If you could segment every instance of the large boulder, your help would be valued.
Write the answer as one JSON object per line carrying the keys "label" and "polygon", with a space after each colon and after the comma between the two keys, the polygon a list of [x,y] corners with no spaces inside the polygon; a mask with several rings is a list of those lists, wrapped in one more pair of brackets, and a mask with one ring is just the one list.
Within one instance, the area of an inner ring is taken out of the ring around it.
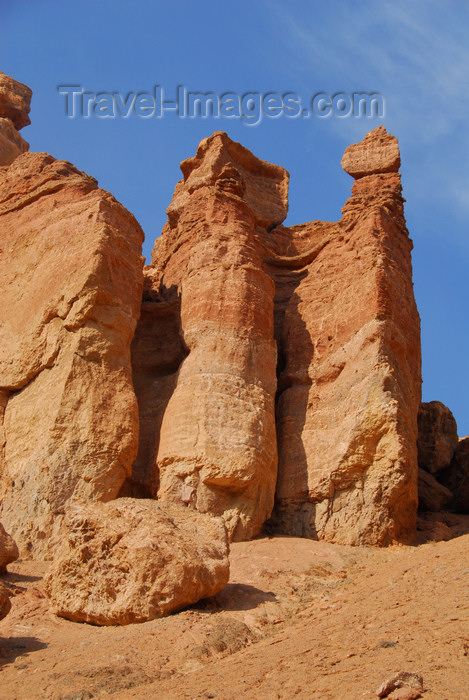
{"label": "large boulder", "polygon": [[93,501],[115,499],[136,455],[138,440],[138,409],[131,376],[130,346],[140,309],[143,282],[141,248],[143,233],[135,218],[107,192],[98,188],[97,182],[67,162],[56,160],[48,154],[24,153],[0,173],[0,223],[2,234],[0,262],[0,294],[2,299],[0,359],[0,444],[5,446],[0,451],[0,519],[14,537],[23,555],[50,556],[54,546],[51,536],[59,537],[60,522],[67,502],[74,496]]}
{"label": "large boulder", "polygon": [[13,539],[6,531],[2,524],[0,522],[0,573],[6,572],[7,565],[18,559],[19,555],[18,547]]}
{"label": "large boulder", "polygon": [[449,466],[458,443],[457,424],[449,408],[439,401],[433,401],[421,404],[418,414],[418,463],[421,468],[434,475]]}
{"label": "large boulder", "polygon": [[56,614],[69,620],[104,625],[121,625],[145,621],[166,615],[219,592],[227,584],[229,576],[228,548],[226,530],[220,519],[201,514],[189,507],[143,499],[120,498],[108,504],[74,504],[69,507],[66,522],[68,534],[63,549],[59,552],[44,581],[44,589]]}
{"label": "large boulder", "polygon": [[344,170],[356,179],[369,175],[384,173],[398,172],[400,165],[400,154],[397,138],[388,133],[384,126],[380,126],[367,134],[361,142],[348,146],[345,151],[341,163]]}

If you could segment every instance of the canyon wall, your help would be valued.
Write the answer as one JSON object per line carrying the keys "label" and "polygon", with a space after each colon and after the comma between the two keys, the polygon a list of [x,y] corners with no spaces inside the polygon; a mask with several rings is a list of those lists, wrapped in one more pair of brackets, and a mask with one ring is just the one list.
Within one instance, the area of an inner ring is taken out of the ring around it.
{"label": "canyon wall", "polygon": [[261,161],[219,131],[201,143],[195,157],[182,163],[183,180],[177,185],[162,237],[156,242],[151,265],[146,270],[145,300],[133,347],[135,385],[141,411],[141,453],[134,467],[134,479],[145,485],[147,495],[188,503],[204,511],[223,515],[234,540],[254,536],[272,511],[274,482],[277,490],[271,524],[278,532],[352,544],[384,544],[409,536],[415,527],[417,503],[417,414],[420,401],[420,331],[412,285],[411,244],[404,220],[397,140],[380,127],[345,153],[343,166],[356,180],[339,222],[313,222],[288,228],[281,225],[287,211],[287,173]]}
{"label": "canyon wall", "polygon": [[162,235],[156,241],[151,264],[142,271],[142,231],[133,216],[91,178],[68,163],[42,153],[31,153],[17,131],[28,123],[30,90],[0,73],[0,286],[2,299],[0,365],[0,518],[25,554],[47,556],[60,536],[67,506],[74,501],[109,501],[120,497],[151,498],[222,517],[231,540],[251,539],[267,522],[271,531],[347,544],[384,544],[409,538],[415,528],[417,505],[417,417],[420,401],[420,331],[412,284],[411,244],[404,218],[398,142],[380,126],[346,151],[341,165],[356,180],[339,222],[316,221],[289,227],[283,225],[288,210],[288,172],[261,160],[220,131],[201,142],[194,157],[181,163],[183,178],[177,185]]}
{"label": "canyon wall", "polygon": [[18,543],[23,554],[41,555],[50,548],[54,533],[57,537],[66,504],[73,498],[108,501],[115,498],[135,458],[138,441],[138,410],[131,377],[130,346],[138,317],[142,291],[142,232],[136,220],[108,193],[98,188],[96,181],[65,162],[43,153],[22,153],[7,167],[0,168],[0,228],[1,232],[0,291],[1,300],[0,391],[2,410],[2,440],[0,456],[0,519]]}

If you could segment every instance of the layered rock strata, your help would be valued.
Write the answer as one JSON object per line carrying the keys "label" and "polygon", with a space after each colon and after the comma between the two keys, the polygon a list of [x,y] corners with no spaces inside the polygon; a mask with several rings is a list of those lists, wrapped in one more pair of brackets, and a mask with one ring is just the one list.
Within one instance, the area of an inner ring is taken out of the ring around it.
{"label": "layered rock strata", "polygon": [[276,284],[276,336],[280,354],[277,406],[277,423],[279,450],[279,472],[274,519],[281,532],[350,544],[384,544],[407,537],[415,527],[417,500],[417,415],[420,399],[420,344],[419,319],[413,295],[411,264],[411,244],[405,223],[399,173],[395,172],[399,162],[398,142],[380,126],[346,151],[342,166],[357,178],[339,223],[316,222],[270,232],[277,253],[287,248],[290,258],[272,260],[269,267]]}
{"label": "layered rock strata", "polygon": [[46,154],[24,153],[0,172],[0,223],[1,229],[0,284],[2,303],[0,361],[1,448],[0,457],[0,517],[17,542],[23,554],[45,555],[51,546],[50,537],[57,531],[67,502],[74,497],[106,501],[115,498],[136,456],[138,440],[138,410],[131,377],[130,346],[140,308],[142,288],[141,230],[135,219],[108,193],[98,188],[96,181],[64,161],[58,161]]}
{"label": "layered rock strata", "polygon": [[133,345],[134,374],[141,420],[140,453],[127,487],[165,500],[184,501],[205,512],[223,515],[233,540],[256,535],[272,508],[276,483],[274,526],[281,532],[352,544],[384,544],[407,537],[415,527],[417,503],[417,413],[420,400],[420,352],[419,319],[412,290],[411,246],[403,215],[397,140],[380,127],[345,152],[344,167],[357,179],[339,222],[315,222],[289,228],[280,225],[286,214],[287,173],[262,161],[219,132],[202,142],[194,159],[182,162],[183,180],[177,185],[162,237],[157,240],[146,278],[142,316]]}
{"label": "layered rock strata", "polygon": [[265,245],[262,237],[287,215],[287,171],[256,158],[220,131],[200,144],[196,156],[181,163],[184,179],[177,185],[162,237],[156,241],[151,267],[147,271],[142,318],[132,347],[135,385],[141,409],[141,449],[132,477],[150,495],[164,501],[188,502],[201,511],[223,516],[232,539],[247,539],[258,533],[273,507],[277,468],[277,452],[275,428],[276,351],[273,330],[274,283],[264,267]]}
{"label": "layered rock strata", "polygon": [[220,131],[201,142],[195,156],[181,163],[183,178],[176,186],[167,221],[143,280],[140,252],[143,234],[135,219],[92,178],[46,154],[29,153],[17,130],[29,123],[30,89],[0,73],[0,290],[2,298],[0,364],[0,517],[25,553],[46,556],[58,538],[66,506],[75,499],[100,502],[127,496],[173,502],[223,518],[231,540],[255,537],[269,516],[276,531],[350,544],[384,544],[407,537],[414,529],[417,505],[417,414],[420,401],[420,352],[419,321],[413,294],[409,236],[405,224],[399,172],[400,158],[397,140],[381,126],[345,151],[342,165],[356,180],[339,222],[314,221],[289,228],[282,225],[287,213],[288,175],[284,169],[261,160]]}

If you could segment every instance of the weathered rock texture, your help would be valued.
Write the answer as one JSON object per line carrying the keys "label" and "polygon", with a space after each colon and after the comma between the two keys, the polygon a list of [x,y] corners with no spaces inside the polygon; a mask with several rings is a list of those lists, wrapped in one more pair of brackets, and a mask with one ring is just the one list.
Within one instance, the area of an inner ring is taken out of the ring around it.
{"label": "weathered rock texture", "polygon": [[12,537],[6,531],[2,524],[0,522],[0,573],[4,573],[8,564],[18,559],[19,555],[18,547]]}
{"label": "weathered rock texture", "polygon": [[204,515],[179,505],[159,503],[155,501],[122,498],[107,504],[72,505],[67,515],[68,539],[44,580],[44,590],[51,600],[53,609],[57,614],[70,620],[103,625],[126,624],[151,620],[194,603],[203,597],[214,595],[226,586],[229,576],[228,546],[225,527],[220,519]]}
{"label": "weathered rock texture", "polygon": [[417,413],[420,400],[420,352],[419,321],[413,294],[409,238],[404,219],[398,141],[381,126],[347,149],[341,163],[356,180],[339,222],[314,221],[288,228],[281,225],[287,214],[288,172],[261,160],[219,131],[201,142],[195,156],[181,163],[183,179],[177,184],[162,237],[157,240],[143,286],[140,251],[143,235],[134,218],[93,180],[70,165],[45,154],[20,153],[28,147],[16,131],[28,123],[30,90],[0,73],[0,160],[0,221],[1,225],[0,292],[2,300],[0,364],[0,515],[24,552],[45,554],[59,533],[65,507],[74,498],[100,502],[130,496],[178,503],[223,518],[231,540],[253,538],[269,517],[280,532],[352,544],[384,544],[409,536],[415,525],[417,505]]}
{"label": "weathered rock texture", "polygon": [[282,168],[260,161],[240,145],[234,143],[221,131],[201,143],[195,157],[181,163],[184,179],[177,185],[162,237],[155,244],[152,266],[147,272],[143,311],[132,349],[135,384],[141,412],[140,454],[131,477],[141,490],[164,501],[191,500],[199,511],[222,515],[233,539],[247,539],[258,533],[273,507],[277,468],[277,452],[275,428],[276,351],[273,330],[274,283],[264,268],[265,244],[262,237],[287,215],[287,173]]}
{"label": "weathered rock texture", "polygon": [[73,497],[106,501],[115,498],[136,456],[138,439],[138,410],[131,377],[130,346],[139,312],[142,288],[141,230],[135,219],[108,193],[98,188],[96,181],[65,162],[44,154],[24,153],[0,172],[0,225],[1,229],[0,294],[2,300],[0,360],[0,517],[24,553],[45,554],[54,528],[58,527],[66,503]]}
{"label": "weathered rock texture", "polygon": [[[190,502],[200,510],[223,515],[233,540],[254,536],[272,510],[278,462],[274,524],[281,532],[349,543],[384,544],[409,535],[415,525],[417,502],[417,413],[420,400],[420,351],[419,320],[413,296],[409,239],[403,213],[397,140],[380,127],[347,151],[343,165],[357,180],[339,223],[314,222],[285,229],[281,224],[287,212],[287,173],[260,160],[219,131],[201,143],[195,157],[181,163],[184,179],[177,185],[162,237],[156,242],[151,266],[147,269],[143,308],[132,350],[135,383],[140,409],[140,453],[124,493],[156,495],[159,499]],[[274,395],[277,399],[275,427]]]}
{"label": "weathered rock texture", "polygon": [[29,144],[19,135],[18,130],[30,123],[29,115],[32,92],[29,88],[0,72],[0,166],[8,166],[19,155],[28,150]]}
{"label": "weathered rock texture", "polygon": [[434,475],[449,466],[458,443],[457,424],[449,408],[439,401],[434,401],[421,404],[418,415],[418,462],[420,467]]}
{"label": "weathered rock texture", "polygon": [[456,448],[450,466],[438,474],[438,479],[453,492],[453,497],[449,505],[451,509],[459,513],[469,513],[469,436],[460,439]]}
{"label": "weathered rock texture", "polygon": [[0,620],[4,618],[7,615],[11,608],[11,604],[7,587],[0,581]]}

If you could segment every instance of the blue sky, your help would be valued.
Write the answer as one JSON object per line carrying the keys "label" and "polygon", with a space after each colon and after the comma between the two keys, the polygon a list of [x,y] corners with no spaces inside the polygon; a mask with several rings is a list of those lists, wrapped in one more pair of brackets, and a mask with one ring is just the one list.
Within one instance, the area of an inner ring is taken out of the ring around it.
{"label": "blue sky", "polygon": [[[454,0],[335,0],[331,2],[316,0],[165,0],[81,0],[77,3],[60,0],[0,0],[0,69],[33,88],[32,125],[21,132],[34,151],[47,151],[91,174],[136,216],[146,233],[145,255],[149,256],[155,238],[159,236],[176,182],[181,176],[178,163],[195,152],[198,141],[220,128],[264,159],[285,166],[291,174],[288,225],[315,219],[337,220],[353,181],[339,165],[345,147],[381,123],[399,138],[407,222],[415,246],[413,254],[415,291],[422,322],[423,372],[423,400],[443,400],[455,414],[460,435],[469,434],[468,375],[467,353],[469,330],[467,320],[469,239],[466,226],[469,214],[469,89],[469,4]],[[231,118],[184,119],[168,113],[161,119],[142,119],[133,113],[128,119],[66,118],[64,96],[58,93],[57,85],[76,84],[91,92],[150,92],[157,83],[164,88],[166,99],[174,99],[179,84],[191,91],[223,93],[297,93],[305,103],[317,92],[379,92],[385,97],[385,115],[383,119],[360,117],[264,118],[255,126]]]}

